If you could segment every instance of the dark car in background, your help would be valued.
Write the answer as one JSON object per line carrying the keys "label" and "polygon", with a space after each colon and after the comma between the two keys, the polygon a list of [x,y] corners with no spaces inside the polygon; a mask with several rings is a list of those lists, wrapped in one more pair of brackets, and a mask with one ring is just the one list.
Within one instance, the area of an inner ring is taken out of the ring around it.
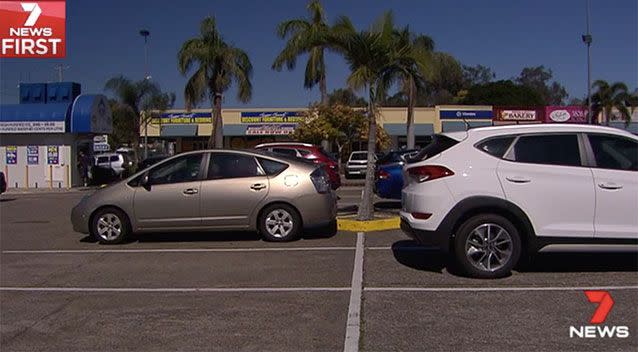
{"label": "dark car in background", "polygon": [[2,172],[0,172],[0,194],[5,192],[7,188],[7,184],[4,173]]}
{"label": "dark car in background", "polygon": [[420,150],[414,149],[409,150],[404,150],[392,151],[381,157],[377,163],[375,175],[375,192],[379,197],[389,199],[401,199],[401,192],[403,185],[403,178],[402,171],[405,160],[417,155]]}
{"label": "dark car in background", "polygon": [[330,156],[322,147],[310,144],[297,142],[275,142],[271,143],[265,143],[255,146],[255,149],[262,150],[266,150],[277,154],[306,159],[317,164],[321,164],[329,177],[332,189],[335,190],[341,186],[341,182],[338,162]]}

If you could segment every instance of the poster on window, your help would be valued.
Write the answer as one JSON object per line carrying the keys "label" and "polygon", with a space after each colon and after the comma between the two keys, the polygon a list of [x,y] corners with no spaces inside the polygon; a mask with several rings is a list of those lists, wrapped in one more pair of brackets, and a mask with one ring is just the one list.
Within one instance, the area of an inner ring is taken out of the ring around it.
{"label": "poster on window", "polygon": [[17,164],[17,146],[6,146],[6,164]]}
{"label": "poster on window", "polygon": [[47,149],[47,164],[51,165],[55,165],[59,164],[59,147],[57,146],[48,146]]}
{"label": "poster on window", "polygon": [[39,163],[39,147],[37,146],[33,146],[29,145],[31,146],[27,146],[27,164],[30,165],[38,165]]}

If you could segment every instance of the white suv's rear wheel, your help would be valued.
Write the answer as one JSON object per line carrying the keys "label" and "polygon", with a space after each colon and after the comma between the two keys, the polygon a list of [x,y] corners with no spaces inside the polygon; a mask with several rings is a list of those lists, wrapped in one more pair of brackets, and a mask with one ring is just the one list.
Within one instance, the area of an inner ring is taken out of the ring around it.
{"label": "white suv's rear wheel", "polygon": [[508,275],[520,257],[521,251],[521,243],[519,233],[510,221],[501,216],[493,214],[482,214],[470,218],[462,224],[456,234],[454,246],[455,256],[460,268],[469,276],[480,278],[496,278]]}

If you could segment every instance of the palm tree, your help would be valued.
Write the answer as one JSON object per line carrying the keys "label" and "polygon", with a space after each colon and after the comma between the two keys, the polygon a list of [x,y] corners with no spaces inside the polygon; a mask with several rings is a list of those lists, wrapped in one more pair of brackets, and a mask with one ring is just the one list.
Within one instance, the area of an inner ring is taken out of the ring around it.
{"label": "palm tree", "polygon": [[212,104],[213,126],[213,132],[209,141],[209,147],[223,148],[223,138],[221,108],[223,95],[234,82],[237,86],[237,98],[242,102],[248,102],[252,95],[252,85],[250,80],[252,73],[252,65],[246,52],[230,44],[226,43],[216,27],[216,20],[212,17],[207,17],[201,23],[199,36],[188,40],[184,42],[178,54],[178,67],[181,74],[185,75],[194,68],[194,72],[187,82],[184,91],[185,102],[187,110],[201,103],[208,98]]}
{"label": "palm tree", "polygon": [[407,26],[404,29],[396,34],[396,40],[399,41],[399,45],[410,47],[411,55],[418,69],[414,70],[407,70],[399,72],[400,85],[401,93],[407,97],[407,149],[413,149],[415,144],[414,109],[416,103],[418,91],[423,91],[425,87],[426,77],[431,78],[431,72],[424,69],[431,66],[430,54],[434,48],[434,41],[428,36],[420,34],[416,36],[410,32]]}
{"label": "palm tree", "polygon": [[346,17],[340,17],[334,27],[333,39],[339,53],[343,55],[350,68],[351,73],[347,79],[348,86],[356,90],[366,89],[369,95],[368,104],[368,161],[363,198],[358,213],[358,220],[367,220],[372,218],[373,208],[373,196],[372,187],[374,180],[374,155],[376,147],[377,115],[376,106],[385,95],[386,91],[396,80],[401,75],[409,75],[420,76],[418,65],[413,54],[412,46],[405,42],[397,39],[397,34],[391,12],[386,12],[381,18],[377,20],[369,30],[361,31],[356,31],[351,21]]}
{"label": "palm tree", "polygon": [[134,120],[133,124],[134,132],[134,144],[135,162],[138,158],[139,136],[140,126],[148,122],[142,119],[142,111],[154,109],[163,107],[154,105],[160,97],[168,94],[162,93],[157,83],[145,79],[138,81],[133,81],[121,75],[110,79],[105,84],[105,90],[112,92],[119,104],[133,111]]}
{"label": "palm tree", "polygon": [[305,88],[310,89],[319,83],[321,98],[321,103],[325,105],[328,101],[326,81],[326,68],[324,58],[324,50],[330,46],[330,37],[331,29],[327,24],[325,18],[325,13],[323,8],[318,0],[311,0],[307,6],[309,14],[308,19],[293,19],[280,23],[277,28],[277,35],[282,39],[289,38],[284,48],[276,58],[272,66],[274,70],[281,71],[284,65],[290,70],[295,69],[297,57],[303,54],[308,54],[308,61],[306,65],[304,84]]}
{"label": "palm tree", "polygon": [[612,111],[615,107],[628,125],[631,119],[631,115],[625,103],[629,100],[630,96],[626,85],[621,82],[616,82],[611,85],[607,82],[603,80],[598,80],[593,83],[593,87],[597,89],[592,96],[591,100],[593,107],[593,115],[598,116],[602,111],[605,124],[608,125],[612,115]]}

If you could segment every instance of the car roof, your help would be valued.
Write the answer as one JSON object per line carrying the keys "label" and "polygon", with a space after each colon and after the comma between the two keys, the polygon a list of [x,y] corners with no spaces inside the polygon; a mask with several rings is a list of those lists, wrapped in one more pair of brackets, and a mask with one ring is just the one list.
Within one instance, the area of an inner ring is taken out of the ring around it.
{"label": "car roof", "polygon": [[278,147],[318,147],[312,144],[299,142],[271,142],[269,143],[263,143],[255,146],[254,148],[273,147],[277,146]]}
{"label": "car roof", "polygon": [[470,136],[482,137],[503,135],[510,134],[533,133],[569,132],[574,133],[608,133],[636,138],[633,134],[628,131],[612,127],[596,125],[580,124],[550,123],[552,124],[532,124],[512,125],[490,126],[472,128],[465,131],[445,132],[441,134],[459,141],[463,140]]}

